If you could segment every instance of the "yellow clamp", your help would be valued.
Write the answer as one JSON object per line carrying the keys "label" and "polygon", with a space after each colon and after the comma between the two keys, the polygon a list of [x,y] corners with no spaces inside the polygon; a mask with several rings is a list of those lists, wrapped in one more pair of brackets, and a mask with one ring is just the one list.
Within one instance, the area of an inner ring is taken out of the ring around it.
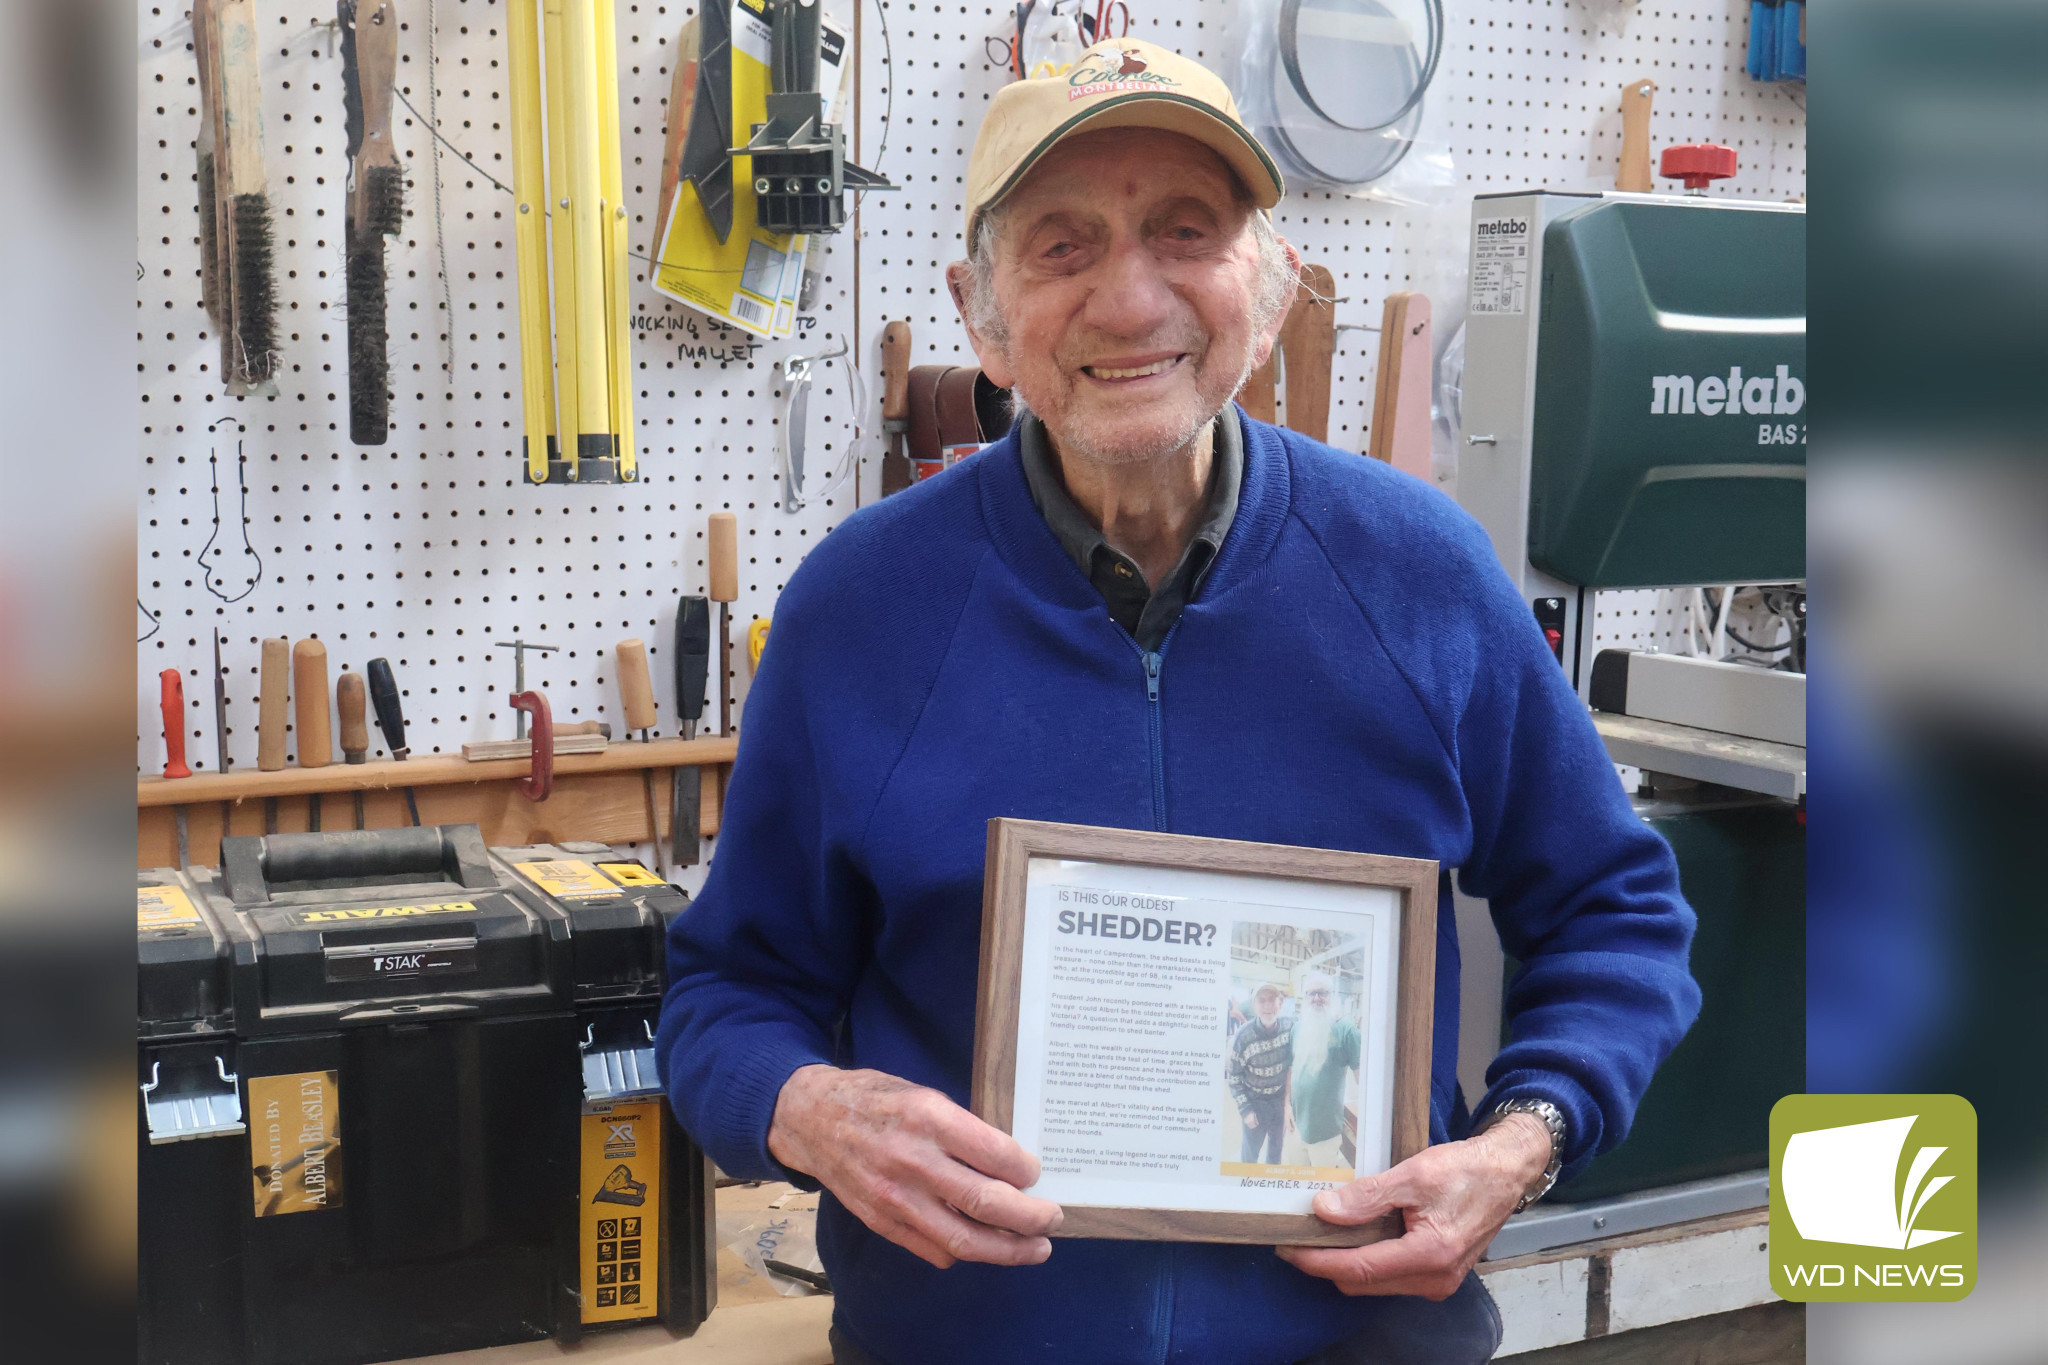
{"label": "yellow clamp", "polygon": [[751,668],[757,669],[768,637],[771,622],[769,618],[757,618],[748,625],[746,640],[747,654]]}

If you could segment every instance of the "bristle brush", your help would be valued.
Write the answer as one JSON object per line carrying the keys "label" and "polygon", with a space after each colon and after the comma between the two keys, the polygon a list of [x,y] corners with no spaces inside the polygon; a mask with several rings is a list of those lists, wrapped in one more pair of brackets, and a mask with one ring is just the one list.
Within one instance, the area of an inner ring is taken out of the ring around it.
{"label": "bristle brush", "polygon": [[404,183],[390,128],[398,26],[393,0],[337,0],[342,41],[347,147],[351,165],[346,204],[346,268],[350,437],[357,445],[383,445],[389,438],[387,295],[384,237],[399,235],[403,226]]}

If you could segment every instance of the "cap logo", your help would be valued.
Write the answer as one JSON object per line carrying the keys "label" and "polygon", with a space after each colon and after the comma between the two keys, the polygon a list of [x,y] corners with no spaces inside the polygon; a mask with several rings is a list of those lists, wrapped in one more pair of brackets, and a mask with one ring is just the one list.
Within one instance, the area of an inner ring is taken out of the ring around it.
{"label": "cap logo", "polygon": [[1149,70],[1147,62],[1135,48],[1111,47],[1088,51],[1067,75],[1069,101],[1105,93],[1176,88],[1181,82]]}

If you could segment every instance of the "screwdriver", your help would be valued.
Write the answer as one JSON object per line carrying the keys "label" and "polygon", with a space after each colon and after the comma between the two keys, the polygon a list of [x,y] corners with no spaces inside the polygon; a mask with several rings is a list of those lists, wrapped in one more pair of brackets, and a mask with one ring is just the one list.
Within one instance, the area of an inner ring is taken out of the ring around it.
{"label": "screwdriver", "polygon": [[[184,705],[181,674],[174,668],[167,668],[160,673],[160,698],[166,749],[166,762],[163,774],[165,779],[184,779],[193,775],[185,760]],[[179,869],[189,868],[189,828],[187,807],[182,803],[174,806]]]}
{"label": "screwdriver", "polygon": [[[340,727],[340,743],[345,761],[348,765],[359,765],[366,762],[369,741],[366,720],[366,691],[361,675],[344,669],[336,680],[336,698]],[[354,829],[364,829],[364,799],[362,789],[353,791]]]}
{"label": "screwdriver", "polygon": [[[615,663],[626,727],[630,730],[639,730],[642,743],[651,742],[650,731],[656,721],[656,707],[644,642],[636,638],[619,641],[615,649]],[[642,773],[651,844],[657,872],[666,879],[666,871],[663,863],[652,772],[643,766]]]}
{"label": "screwdriver", "polygon": [[[258,769],[265,772],[280,771],[286,766],[286,721],[290,641],[285,637],[265,638],[262,643],[259,682]],[[277,797],[265,798],[265,833],[277,833]]]}
{"label": "screwdriver", "polygon": [[[387,659],[379,657],[369,660],[366,666],[369,695],[388,748],[394,761],[405,762],[409,756],[399,690]],[[406,784],[404,791],[412,824],[417,827],[421,824],[414,788]]]}
{"label": "screwdriver", "polygon": [[[318,639],[299,640],[293,647],[293,698],[295,706],[299,767],[303,770],[330,766],[332,757],[326,648]],[[321,795],[316,792],[308,794],[308,831],[317,832],[321,829]]]}
{"label": "screwdriver", "polygon": [[[212,632],[213,650],[213,686],[216,741],[217,771],[227,773],[231,767],[231,759],[228,751],[226,709],[226,683],[222,664],[219,628],[215,627]],[[230,832],[230,821],[234,803],[230,798],[221,801],[221,834],[224,839]]]}
{"label": "screwdriver", "polygon": [[[705,705],[709,655],[709,599],[701,596],[685,596],[679,599],[674,635],[674,680],[679,723],[683,739],[693,739]],[[672,815],[672,861],[678,866],[693,866],[700,858],[701,769],[678,767],[673,774]]]}

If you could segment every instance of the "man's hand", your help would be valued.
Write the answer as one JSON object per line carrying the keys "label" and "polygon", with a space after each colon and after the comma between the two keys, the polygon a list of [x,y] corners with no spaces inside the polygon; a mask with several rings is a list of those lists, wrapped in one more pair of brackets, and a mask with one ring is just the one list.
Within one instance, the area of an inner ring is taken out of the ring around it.
{"label": "man's hand", "polygon": [[1454,1294],[1522,1197],[1540,1178],[1551,1156],[1551,1138],[1545,1124],[1529,1114],[1514,1113],[1476,1138],[1430,1147],[1379,1176],[1358,1180],[1316,1195],[1313,1212],[1324,1221],[1348,1226],[1366,1223],[1398,1208],[1404,1216],[1407,1231],[1401,1237],[1355,1248],[1279,1247],[1276,1253],[1308,1274],[1330,1280],[1347,1295],[1416,1295],[1440,1302]]}
{"label": "man's hand", "polygon": [[817,1179],[869,1228],[942,1270],[960,1260],[1009,1265],[1038,1264],[1051,1254],[1048,1234],[1059,1229],[1064,1217],[1058,1204],[1020,1193],[1039,1178],[1039,1161],[1011,1138],[966,1111],[939,1092],[880,1072],[811,1065],[795,1070],[780,1093],[768,1137],[769,1152],[786,1167]]}
{"label": "man's hand", "polygon": [[1259,1126],[1259,1120],[1256,1111],[1247,1111],[1242,1116],[1244,1126],[1249,1130],[1256,1130]]}

